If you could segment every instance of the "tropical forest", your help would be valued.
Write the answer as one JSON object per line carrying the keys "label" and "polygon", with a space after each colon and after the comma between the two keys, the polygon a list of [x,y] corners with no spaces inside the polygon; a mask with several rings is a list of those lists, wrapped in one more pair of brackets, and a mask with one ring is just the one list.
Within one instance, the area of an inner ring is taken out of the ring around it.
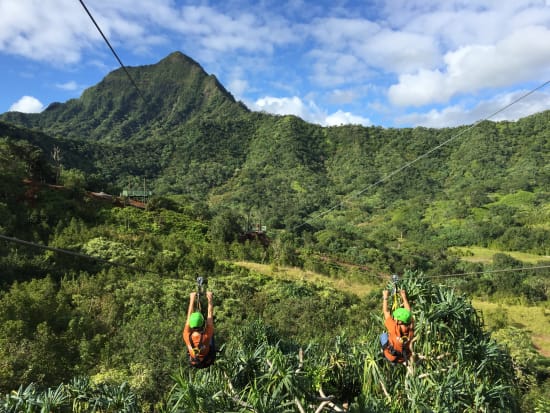
{"label": "tropical forest", "polygon": [[[388,128],[356,125],[322,126],[298,118],[251,111],[190,57],[176,51],[155,64],[115,70],[76,99],[53,103],[40,113],[6,112],[0,116],[0,412],[256,412],[260,413],[385,412],[550,412],[550,110],[514,121],[489,121],[449,128]],[[205,309],[205,291],[212,292],[216,360],[203,370],[191,366],[183,334],[192,292]],[[384,331],[383,294],[393,309],[402,305],[401,290],[406,291],[415,325],[410,357],[405,363],[390,363],[384,356],[380,338]]]}

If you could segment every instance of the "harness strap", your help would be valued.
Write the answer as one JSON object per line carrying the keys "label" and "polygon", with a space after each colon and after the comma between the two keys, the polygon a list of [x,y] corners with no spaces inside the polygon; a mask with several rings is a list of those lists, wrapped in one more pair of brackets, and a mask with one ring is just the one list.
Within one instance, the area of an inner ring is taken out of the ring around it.
{"label": "harness strap", "polygon": [[398,298],[396,290],[395,291],[393,295],[392,312],[393,313],[399,306]]}
{"label": "harness strap", "polygon": [[[200,333],[200,337],[199,342],[196,347],[193,347],[189,346],[189,353],[190,359],[192,363],[200,363],[201,361],[200,357],[200,353],[202,349],[204,346],[202,340],[203,342],[204,329],[202,329]],[[189,344],[193,344],[192,336],[194,332],[192,330],[189,335]]]}
{"label": "harness strap", "polygon": [[408,360],[409,351],[406,346],[410,340],[409,339],[410,331],[410,327],[406,335],[401,335],[401,330],[397,326],[399,333],[399,337],[402,341],[402,351],[399,351],[394,348],[389,339],[386,346],[386,347],[391,355],[399,359],[403,359],[406,363]]}

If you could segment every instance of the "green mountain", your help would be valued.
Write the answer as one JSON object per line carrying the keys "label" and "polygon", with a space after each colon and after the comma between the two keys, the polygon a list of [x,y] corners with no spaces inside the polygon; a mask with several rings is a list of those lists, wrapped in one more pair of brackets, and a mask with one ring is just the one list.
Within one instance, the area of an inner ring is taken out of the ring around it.
{"label": "green mountain", "polygon": [[213,117],[229,118],[248,111],[245,107],[235,101],[213,75],[207,75],[199,64],[181,53],[175,52],[154,65],[127,68],[130,79],[122,68],[114,71],[106,76],[101,82],[85,91],[79,99],[72,99],[65,103],[52,103],[46,110],[39,114],[25,114],[10,112],[3,115],[3,120],[24,125],[30,128],[37,128],[54,137],[59,138],[92,140],[104,143],[126,143],[166,137],[172,133],[177,133],[183,124],[198,118]]}
{"label": "green mountain", "polygon": [[[0,118],[5,122],[38,131],[49,137],[36,142],[49,155],[56,145],[61,151],[63,168],[83,170],[92,189],[116,193],[124,188],[148,186],[158,196],[180,195],[209,204],[215,210],[230,208],[245,216],[252,216],[274,229],[291,228],[318,234],[321,248],[354,260],[371,252],[365,244],[396,246],[404,242],[441,247],[475,245],[547,255],[546,242],[549,236],[550,144],[549,140],[550,110],[515,122],[483,122],[473,127],[435,129],[421,128],[390,129],[355,126],[325,127],[308,123],[294,116],[277,116],[252,112],[234,99],[212,75],[208,76],[197,63],[180,53],[174,53],[154,65],[128,68],[139,89],[139,93],[122,69],[112,72],[97,85],[86,90],[80,98],[52,105],[41,114],[4,113]],[[333,237],[347,240],[334,244]]]}
{"label": "green mountain", "polygon": [[131,81],[122,69],[112,72],[97,85],[86,90],[80,98],[63,103],[53,103],[41,114],[6,113],[1,116],[2,120],[25,127],[39,130],[59,140],[59,146],[72,152],[76,151],[82,159],[93,159],[95,168],[84,168],[87,173],[102,175],[107,185],[113,184],[119,187],[127,186],[133,177],[145,176],[149,179],[158,179],[167,173],[175,174],[175,180],[186,186],[194,173],[196,164],[213,163],[215,169],[224,168],[223,180],[230,173],[227,165],[237,162],[234,158],[243,158],[247,140],[245,132],[235,126],[239,118],[248,114],[248,110],[234,99],[213,76],[208,76],[197,63],[180,53],[173,53],[155,65],[127,69],[140,91],[134,87]]}
{"label": "green mountain", "polygon": [[[529,305],[531,317],[544,317],[549,292],[548,261],[550,238],[550,110],[515,122],[484,122],[474,127],[437,129],[346,126],[325,128],[294,117],[250,112],[192,60],[176,52],[155,65],[129,69],[142,94],[119,69],[77,99],[52,105],[41,114],[6,113],[0,116],[0,390],[0,411],[203,411],[320,411],[324,406],[335,411],[365,412],[446,411],[547,411],[550,377],[544,345],[548,337],[542,319],[536,335],[542,346],[536,350],[531,340],[536,334],[508,321],[509,303]],[[185,308],[197,274],[206,276],[215,295],[216,338],[224,346],[213,369],[191,373],[180,338]],[[383,328],[379,298],[391,272],[403,275],[400,286],[407,288],[416,322],[415,363],[408,367],[390,365],[381,359],[378,337]],[[155,192],[146,209],[126,208],[109,196],[90,196],[89,191],[117,194],[120,189],[146,186]],[[267,225],[268,243],[241,242],[245,220]],[[502,306],[481,318],[466,295],[494,301]],[[494,252],[487,262],[468,261],[473,245]],[[248,270],[262,261],[270,274]],[[531,253],[529,262],[519,259]]]}

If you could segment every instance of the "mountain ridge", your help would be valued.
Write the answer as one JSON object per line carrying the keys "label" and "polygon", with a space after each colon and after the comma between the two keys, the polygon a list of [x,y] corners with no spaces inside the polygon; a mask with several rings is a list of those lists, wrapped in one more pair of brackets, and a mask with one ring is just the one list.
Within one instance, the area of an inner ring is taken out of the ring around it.
{"label": "mountain ridge", "polygon": [[[127,186],[138,185],[146,179],[156,195],[183,195],[206,202],[218,208],[233,207],[245,214],[252,209],[274,228],[293,226],[345,200],[354,212],[347,218],[362,225],[371,222],[370,213],[395,208],[400,203],[416,201],[421,208],[413,212],[420,221],[428,210],[438,221],[438,231],[447,226],[442,209],[444,204],[457,219],[469,214],[483,215],[476,209],[490,204],[492,195],[519,192],[546,193],[550,185],[548,128],[550,124],[550,110],[512,122],[481,121],[475,128],[468,127],[432,129],[426,128],[388,129],[355,125],[323,127],[290,115],[282,116],[250,111],[231,96],[213,75],[207,75],[198,63],[178,51],[152,65],[128,68],[148,102],[144,101],[121,69],[111,72],[97,85],[86,90],[81,97],[62,104],[53,104],[42,114],[7,113],[0,116],[1,120],[40,131],[52,137],[49,145],[59,144],[66,153],[67,166],[79,168],[103,181],[100,188],[90,190],[108,190],[114,193]],[[458,238],[475,239],[473,230],[464,228]],[[52,147],[44,147],[46,153],[51,153]],[[426,156],[433,148],[439,146],[438,150]],[[385,239],[389,233],[376,234]],[[396,173],[405,168],[407,173]]]}
{"label": "mountain ridge", "polygon": [[108,142],[123,142],[129,140],[144,140],[151,136],[165,135],[196,117],[211,116],[215,117],[248,110],[242,103],[237,103],[233,96],[227,91],[214,75],[208,75],[197,62],[180,52],[174,52],[155,64],[144,66],[126,67],[132,81],[121,67],[108,74],[97,84],[85,90],[79,98],[62,103],[57,102],[50,104],[41,114],[25,114],[10,112],[0,115],[0,119],[30,128],[38,128],[56,138],[87,139]]}

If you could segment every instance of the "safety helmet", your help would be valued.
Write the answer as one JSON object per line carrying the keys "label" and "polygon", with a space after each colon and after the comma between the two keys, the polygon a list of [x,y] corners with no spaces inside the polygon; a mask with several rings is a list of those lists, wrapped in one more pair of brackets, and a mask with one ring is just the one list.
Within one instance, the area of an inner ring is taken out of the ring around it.
{"label": "safety helmet", "polygon": [[189,324],[190,328],[199,328],[203,326],[204,324],[204,316],[199,312],[194,312],[190,315],[189,320]]}
{"label": "safety helmet", "polygon": [[396,320],[400,321],[405,324],[409,324],[411,320],[411,315],[410,311],[404,308],[397,308],[393,313],[393,318]]}

